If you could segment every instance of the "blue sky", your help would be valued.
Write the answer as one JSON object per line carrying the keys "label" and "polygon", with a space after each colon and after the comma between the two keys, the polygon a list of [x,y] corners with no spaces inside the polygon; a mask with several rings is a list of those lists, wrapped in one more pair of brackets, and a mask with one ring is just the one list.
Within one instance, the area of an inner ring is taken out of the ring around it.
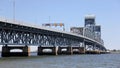
{"label": "blue sky", "polygon": [[[96,16],[96,22],[97,24],[102,26],[102,37],[105,43],[105,47],[109,49],[120,49],[120,43],[119,45],[120,39],[119,37],[120,33],[120,0],[15,0],[16,5],[15,8],[15,16],[16,20],[24,21],[25,22],[29,22],[33,24],[40,25],[44,23],[45,23],[49,22],[49,15],[50,17],[50,22],[52,23],[64,23],[65,25],[66,30],[68,31],[70,27],[74,26],[81,27],[79,26],[84,26],[84,16],[88,14],[95,14]],[[7,17],[5,18],[13,19],[13,0],[0,0],[0,17]]]}

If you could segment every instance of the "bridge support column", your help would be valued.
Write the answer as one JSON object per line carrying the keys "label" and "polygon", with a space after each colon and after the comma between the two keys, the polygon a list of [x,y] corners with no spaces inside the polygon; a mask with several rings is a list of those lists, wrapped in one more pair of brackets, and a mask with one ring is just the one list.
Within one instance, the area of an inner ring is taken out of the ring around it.
{"label": "bridge support column", "polygon": [[[58,54],[63,54],[72,55],[73,54],[72,47],[70,46],[68,47],[58,47]],[[62,49],[66,49],[66,51],[62,51]]]}
{"label": "bridge support column", "polygon": [[67,54],[72,55],[73,53],[72,47],[70,45],[67,49]]}
{"label": "bridge support column", "polygon": [[9,53],[9,49],[7,45],[3,46],[2,45],[2,49],[1,56],[4,57],[9,57],[10,56]]}
{"label": "bridge support column", "polygon": [[100,54],[100,51],[98,50],[88,50],[87,49],[86,54]]}
{"label": "bridge support column", "polygon": [[64,54],[62,52],[62,47],[59,46],[58,49],[58,55],[60,54]]}
{"label": "bridge support column", "polygon": [[85,54],[85,48],[83,47],[79,47],[79,53],[81,54]]}
{"label": "bridge support column", "polygon": [[[57,52],[57,47],[56,46],[54,47],[43,47],[39,46],[38,49],[38,53],[36,54],[41,55],[58,55]],[[43,52],[44,49],[51,49],[53,51],[51,52]]]}
{"label": "bridge support column", "polygon": [[[8,46],[6,45],[2,47],[2,51],[1,56],[4,57],[17,56],[29,56],[30,54],[30,48],[27,46]],[[21,52],[10,52],[11,49],[21,49],[23,51]]]}
{"label": "bridge support column", "polygon": [[73,53],[74,54],[85,54],[85,48],[83,47],[72,47]]}

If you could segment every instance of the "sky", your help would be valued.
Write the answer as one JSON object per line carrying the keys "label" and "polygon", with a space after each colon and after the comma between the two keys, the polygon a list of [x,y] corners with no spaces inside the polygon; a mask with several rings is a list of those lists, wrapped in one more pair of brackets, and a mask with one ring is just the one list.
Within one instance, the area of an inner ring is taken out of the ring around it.
{"label": "sky", "polygon": [[84,21],[85,15],[92,14],[94,14],[96,17],[96,23],[97,25],[101,25],[102,34],[102,38],[104,41],[104,46],[108,49],[120,49],[120,29],[120,0],[15,0],[15,9],[13,7],[13,2],[14,0],[0,0],[0,17],[4,17],[9,19],[13,19],[14,15],[14,11],[15,13],[15,19],[19,21],[22,21],[30,23],[30,24],[41,25],[41,24],[50,22],[51,23],[64,23],[66,31],[69,31],[70,27],[83,27],[84,25]]}

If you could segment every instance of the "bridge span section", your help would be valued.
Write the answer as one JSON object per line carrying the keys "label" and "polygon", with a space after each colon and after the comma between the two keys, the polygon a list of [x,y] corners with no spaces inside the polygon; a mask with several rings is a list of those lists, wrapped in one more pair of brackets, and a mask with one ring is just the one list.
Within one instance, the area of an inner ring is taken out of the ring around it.
{"label": "bridge span section", "polygon": [[[30,46],[31,45],[38,46],[38,48],[43,47],[84,47],[84,50],[90,49],[95,50],[106,51],[106,48],[105,48],[103,43],[100,42],[90,38],[83,35],[80,35],[73,33],[70,32],[57,30],[46,27],[44,27],[36,25],[32,25],[21,22],[8,20],[9,19],[0,19],[0,45],[3,45],[3,51],[4,53],[8,50],[4,49],[4,47],[10,46],[8,45],[13,45],[18,46],[18,49],[20,45]],[[71,51],[71,49],[68,49],[68,51]],[[57,53],[58,51],[58,50],[61,51],[58,48]],[[38,51],[39,53],[39,48]]]}

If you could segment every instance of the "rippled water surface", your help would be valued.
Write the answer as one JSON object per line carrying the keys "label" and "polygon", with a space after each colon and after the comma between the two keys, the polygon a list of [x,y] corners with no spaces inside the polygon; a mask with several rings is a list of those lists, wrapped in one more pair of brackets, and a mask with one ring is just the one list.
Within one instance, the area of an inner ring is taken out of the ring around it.
{"label": "rippled water surface", "polygon": [[14,57],[4,58],[0,58],[0,68],[120,68],[120,54],[102,54],[100,55],[66,55],[50,56],[39,56],[23,57]]}

